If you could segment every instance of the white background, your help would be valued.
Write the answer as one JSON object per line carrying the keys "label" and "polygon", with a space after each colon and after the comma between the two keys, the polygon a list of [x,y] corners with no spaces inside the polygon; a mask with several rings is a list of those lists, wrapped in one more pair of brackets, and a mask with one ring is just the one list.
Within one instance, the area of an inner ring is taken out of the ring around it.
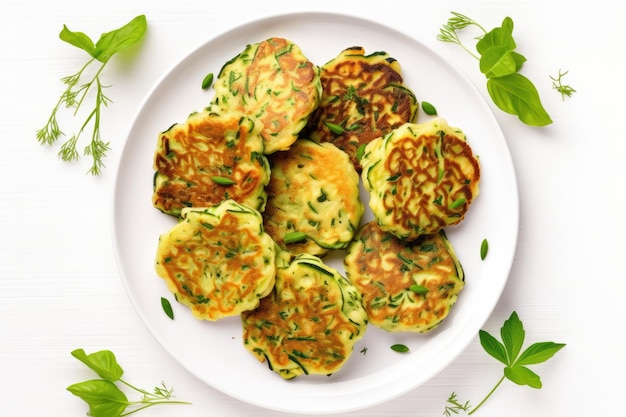
{"label": "white background", "polygon": [[[486,94],[476,61],[456,46],[438,42],[435,37],[452,10],[464,13],[490,28],[500,24],[505,15],[514,18],[517,49],[529,59],[522,72],[534,81],[555,123],[545,128],[529,127],[493,108],[504,133],[516,168],[520,198],[519,242],[508,285],[484,328],[494,334],[514,309],[526,327],[527,343],[549,340],[568,344],[551,361],[533,367],[545,385],[540,391],[505,382],[475,416],[539,416],[620,415],[619,403],[625,390],[626,312],[622,309],[626,278],[619,263],[623,256],[624,208],[626,134],[621,126],[626,108],[620,55],[625,51],[620,28],[626,16],[626,4],[607,0],[586,3],[552,0],[451,1],[415,2],[365,0],[302,2],[241,0],[237,2],[149,1],[8,0],[0,4],[0,83],[0,118],[2,129],[0,165],[0,410],[1,416],[82,416],[87,406],[64,388],[91,376],[69,353],[76,348],[113,350],[124,368],[126,379],[148,389],[162,381],[174,387],[179,399],[191,401],[194,405],[154,408],[139,415],[160,416],[285,416],[227,397],[196,379],[165,352],[141,322],[126,294],[115,264],[111,239],[111,202],[116,167],[133,117],[152,85],[181,58],[210,38],[230,28],[258,18],[291,11],[333,11],[365,17],[396,28],[433,48],[468,76]],[[106,109],[101,133],[112,145],[102,177],[86,176],[87,159],[69,166],[56,158],[56,148],[40,147],[34,133],[43,125],[63,88],[59,78],[74,73],[85,61],[84,53],[58,40],[63,23],[94,38],[142,13],[148,17],[149,31],[143,44],[114,58],[103,75],[114,103]],[[421,387],[385,403],[344,416],[440,416],[451,391],[476,404],[500,378],[502,366],[484,353],[477,339],[448,367]],[[564,80],[578,91],[563,102],[549,80],[561,69],[570,71]]]}

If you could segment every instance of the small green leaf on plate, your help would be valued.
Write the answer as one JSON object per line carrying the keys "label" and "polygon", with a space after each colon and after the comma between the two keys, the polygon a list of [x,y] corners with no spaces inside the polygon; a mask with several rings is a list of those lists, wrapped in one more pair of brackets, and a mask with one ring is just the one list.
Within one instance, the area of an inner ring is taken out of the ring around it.
{"label": "small green leaf on plate", "polygon": [[422,105],[422,110],[428,115],[437,115],[437,111],[434,105],[429,102],[425,101],[422,101],[421,107]]}
{"label": "small green leaf on plate", "polygon": [[214,76],[213,73],[208,73],[204,78],[202,82],[202,89],[205,90],[209,88],[212,84]]}
{"label": "small green leaf on plate", "polygon": [[406,345],[402,344],[395,344],[391,346],[391,349],[397,352],[404,353],[408,352],[409,350],[409,349]]}
{"label": "small green leaf on plate", "polygon": [[486,238],[482,241],[480,249],[480,254],[481,260],[484,260],[486,258],[488,251],[488,242]]}
{"label": "small green leaf on plate", "polygon": [[161,297],[161,305],[163,309],[163,310],[168,317],[173,320],[174,319],[174,315],[173,310],[171,304],[169,300],[163,297]]}

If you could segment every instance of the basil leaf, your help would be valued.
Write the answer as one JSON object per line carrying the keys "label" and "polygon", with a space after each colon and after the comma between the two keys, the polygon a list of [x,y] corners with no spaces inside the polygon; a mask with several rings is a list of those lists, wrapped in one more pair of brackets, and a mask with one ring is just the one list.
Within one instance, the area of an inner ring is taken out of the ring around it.
{"label": "basil leaf", "polygon": [[513,52],[505,47],[499,46],[495,46],[488,49],[481,57],[479,65],[481,72],[488,78],[493,78],[500,77],[515,73],[517,70],[517,62],[513,54]]}
{"label": "basil leaf", "polygon": [[523,123],[533,126],[544,126],[553,122],[541,103],[539,95],[535,87],[530,80],[518,73],[514,73],[501,77],[487,79],[487,90],[494,103],[502,110],[510,114],[517,115]]}
{"label": "basil leaf", "polygon": [[483,330],[479,330],[479,336],[481,345],[486,352],[494,358],[508,366],[510,363],[508,362],[507,355],[504,345],[487,332]]}
{"label": "basil leaf", "polygon": [[516,366],[512,367],[506,367],[504,370],[504,374],[506,378],[519,385],[527,385],[533,388],[541,389],[542,385],[540,378],[538,375],[529,369],[523,366]]}
{"label": "basil leaf", "polygon": [[511,53],[514,60],[515,60],[516,66],[516,71],[518,72],[520,71],[522,67],[524,62],[526,62],[526,57],[516,52],[512,51]]}
{"label": "basil leaf", "polygon": [[94,417],[120,417],[129,404],[127,397],[113,382],[102,380],[90,380],[68,386],[66,389],[83,400],[89,405],[89,411],[88,415]]}
{"label": "basil leaf", "polygon": [[512,35],[514,25],[513,21],[510,17],[506,17],[503,21],[501,27],[496,27],[486,34],[477,42],[476,47],[477,51],[482,55],[489,49],[494,46],[503,47],[511,51],[516,48],[516,44]]}
{"label": "basil leaf", "polygon": [[83,349],[77,349],[71,352],[71,354],[95,372],[102,378],[108,381],[114,382],[120,379],[124,372],[120,365],[118,364],[114,354],[108,350],[103,350],[87,355]]}
{"label": "basil leaf", "polygon": [[79,32],[74,32],[68,29],[66,25],[63,25],[63,28],[59,34],[60,39],[74,46],[87,52],[88,54],[93,56],[93,52],[95,48],[92,40],[85,33]]}
{"label": "basil leaf", "polygon": [[549,342],[542,342],[538,343],[535,343],[530,346],[523,352],[515,363],[515,365],[528,365],[541,363],[546,361],[552,357],[556,353],[566,345],[564,344]]}
{"label": "basil leaf", "polygon": [[516,312],[513,311],[509,319],[505,321],[501,329],[501,335],[510,363],[511,364],[515,363],[523,344],[525,337],[525,331],[521,322]]}
{"label": "basil leaf", "polygon": [[139,15],[123,26],[110,32],[103,33],[95,45],[95,49],[92,54],[93,57],[102,62],[106,62],[116,53],[130,46],[140,40],[145,34],[147,27],[147,23],[145,15]]}

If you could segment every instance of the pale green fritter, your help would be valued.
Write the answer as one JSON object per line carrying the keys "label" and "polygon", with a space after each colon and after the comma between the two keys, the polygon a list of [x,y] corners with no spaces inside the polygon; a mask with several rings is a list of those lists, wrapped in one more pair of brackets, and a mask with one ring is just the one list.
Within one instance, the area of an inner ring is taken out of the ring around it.
{"label": "pale green fritter", "polygon": [[184,123],[176,124],[159,135],[154,156],[154,175],[153,205],[164,213],[178,217],[184,207],[205,207],[218,204],[227,199],[232,199],[251,208],[263,211],[267,196],[265,188],[270,179],[270,169],[267,159],[263,153],[263,142],[259,128],[259,123],[239,113],[222,111],[217,112],[207,110],[191,114]]}
{"label": "pale green fritter", "polygon": [[222,67],[214,84],[216,95],[211,107],[230,109],[239,111],[260,121],[264,125],[261,134],[264,140],[264,152],[267,154],[286,149],[297,139],[299,133],[305,126],[311,113],[317,108],[321,94],[321,86],[319,76],[319,68],[309,61],[298,46],[289,40],[273,37],[258,43],[248,45],[245,49]]}
{"label": "pale green fritter", "polygon": [[347,154],[329,143],[319,144],[310,140],[300,139],[288,150],[269,155],[271,167],[271,180],[266,190],[268,197],[265,211],[263,216],[265,229],[280,246],[293,254],[306,253],[320,256],[332,249],[345,248],[354,236],[365,208],[359,197],[359,176],[353,167]]}
{"label": "pale green fritter", "polygon": [[347,276],[360,293],[371,324],[392,332],[427,332],[435,328],[446,318],[464,286],[464,275],[463,270],[452,245],[442,230],[433,234],[423,235],[411,242],[405,242],[379,228],[373,221],[364,226],[348,249],[344,262]]}
{"label": "pale green fritter", "polygon": [[381,228],[392,233],[402,239],[412,240],[423,234],[434,233],[446,226],[454,225],[463,220],[471,204],[479,192],[480,168],[479,163],[465,137],[464,133],[459,129],[450,127],[445,120],[438,118],[422,124],[405,124],[382,137],[374,140],[367,145],[361,163],[363,167],[362,176],[365,188],[370,192],[369,205],[377,222]]}
{"label": "pale green fritter", "polygon": [[354,287],[334,269],[324,264],[321,259],[312,255],[303,254],[296,257],[288,266],[278,268],[274,290],[266,297],[262,299],[258,309],[242,313],[243,337],[244,346],[261,362],[267,362],[269,368],[285,379],[291,379],[301,375],[321,374],[326,375],[339,371],[349,358],[353,351],[354,344],[364,336],[367,324],[367,315],[361,304],[359,295]]}
{"label": "pale green fritter", "polygon": [[272,238],[263,231],[261,214],[257,211],[227,199],[218,205],[204,208],[183,208],[181,221],[160,236],[155,263],[157,274],[165,280],[168,288],[176,297],[177,301],[189,307],[196,318],[212,321],[239,314],[244,311],[253,309],[258,306],[260,299],[268,294],[272,289],[275,281],[276,261],[279,251]]}

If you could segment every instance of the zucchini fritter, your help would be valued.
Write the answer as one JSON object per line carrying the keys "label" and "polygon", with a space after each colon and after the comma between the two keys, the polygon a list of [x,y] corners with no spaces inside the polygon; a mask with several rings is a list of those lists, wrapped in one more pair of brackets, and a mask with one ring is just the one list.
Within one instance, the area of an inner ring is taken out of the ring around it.
{"label": "zucchini fritter", "polygon": [[310,115],[318,105],[321,94],[321,86],[319,76],[319,68],[308,60],[297,45],[286,39],[273,37],[259,43],[251,44],[222,67],[214,85],[216,95],[211,107],[223,108],[240,111],[261,121],[264,127],[261,133],[265,143],[264,152],[268,154],[289,148],[306,124]]}
{"label": "zucchini fritter", "polygon": [[[365,208],[359,198],[359,177],[346,154],[330,143],[319,144],[310,140],[299,139],[289,150],[275,153],[269,157],[272,172],[270,182],[266,189],[268,196],[264,217],[264,228],[280,247],[294,254],[307,253],[320,256],[332,249],[344,248],[352,240]],[[305,239],[292,242],[288,237],[300,233]]]}
{"label": "zucchini fritter", "polygon": [[304,254],[297,256],[286,268],[278,268],[275,287],[271,294],[261,300],[259,307],[255,310],[242,313],[243,336],[244,346],[262,362],[268,361],[268,367],[286,379],[291,379],[303,374],[321,374],[325,375],[337,372],[349,358],[357,341],[362,338],[366,330],[367,317],[355,288],[333,268],[327,266],[318,258],[312,255]]}
{"label": "zucchini fritter", "polygon": [[276,258],[278,254],[277,248],[271,237],[263,231],[261,214],[230,199],[218,205],[206,208],[187,208],[182,210],[182,219],[169,231],[160,236],[155,264],[156,273],[166,281],[168,288],[175,296],[177,301],[189,307],[195,317],[211,321],[235,315],[258,306],[259,300],[270,292],[275,282]]}
{"label": "zucchini fritter", "polygon": [[480,166],[461,129],[450,127],[444,119],[434,119],[424,124],[405,124],[382,137],[374,140],[367,145],[361,162],[363,166],[362,176],[365,188],[370,192],[369,205],[380,227],[402,239],[411,240],[423,234],[434,233],[446,226],[459,223],[465,216],[472,202],[479,192]]}
{"label": "zucchini fritter", "polygon": [[362,296],[363,305],[367,312],[370,323],[388,331],[426,332],[436,327],[448,314],[464,285],[464,272],[451,244],[442,230],[433,234],[423,235],[411,242],[405,242],[380,229],[373,221],[364,226],[348,249],[344,262],[347,276]]}
{"label": "zucchini fritter", "polygon": [[364,49],[360,47],[352,47],[343,51],[335,58],[322,66],[320,75],[322,86],[322,97],[320,105],[313,115],[306,130],[306,135],[317,142],[330,142],[349,154],[356,170],[360,172],[361,168],[358,157],[359,148],[374,139],[405,123],[414,121],[418,108],[417,100],[413,92],[404,85],[399,62],[384,52],[377,52],[364,56]]}
{"label": "zucchini fritter", "polygon": [[227,199],[232,199],[251,208],[262,211],[266,201],[265,186],[269,183],[270,171],[268,162],[263,153],[263,143],[257,123],[239,113],[203,111],[190,115],[185,123],[175,125],[159,135],[154,160],[155,175],[154,180],[153,205],[163,212],[178,217],[184,207],[205,207],[218,204]]}

